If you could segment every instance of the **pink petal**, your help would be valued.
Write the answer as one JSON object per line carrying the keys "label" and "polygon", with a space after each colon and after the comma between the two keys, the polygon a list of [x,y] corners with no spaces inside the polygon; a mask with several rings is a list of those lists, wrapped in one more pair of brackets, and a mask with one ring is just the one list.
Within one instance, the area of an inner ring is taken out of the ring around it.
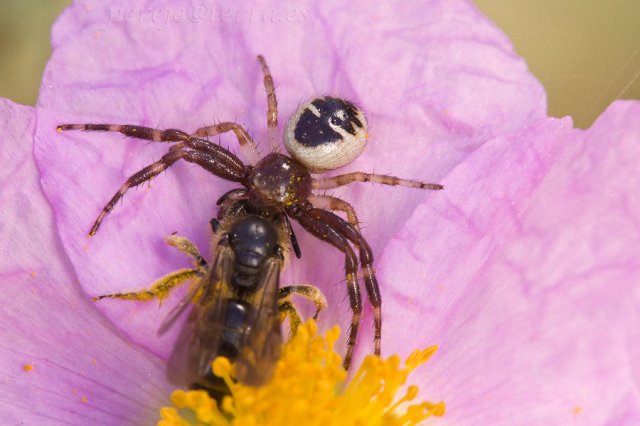
{"label": "pink petal", "polygon": [[[487,140],[545,116],[544,93],[539,83],[528,73],[523,60],[515,55],[508,40],[469,3],[442,1],[359,6],[336,1],[285,6],[274,1],[239,7],[232,2],[209,4],[211,15],[202,15],[201,3],[168,1],[149,12],[146,3],[87,2],[73,6],[61,18],[53,31],[55,52],[45,74],[39,105],[36,154],[42,175],[42,184],[54,209],[62,241],[85,291],[91,295],[143,288],[161,275],[189,264],[185,258],[164,245],[161,237],[175,231],[192,239],[206,253],[209,218],[215,213],[214,200],[232,186],[189,164],[176,165],[147,189],[131,191],[109,217],[96,237],[88,241],[85,237],[95,217],[126,177],[160,157],[169,147],[121,137],[117,134],[55,133],[56,124],[72,122],[108,122],[141,124],[157,128],[175,127],[189,131],[215,121],[236,120],[247,127],[258,142],[265,140],[265,97],[256,55],[263,52],[271,67],[277,85],[281,126],[301,101],[320,92],[348,96],[361,104],[371,120],[371,142],[364,155],[347,169],[394,173],[404,177],[438,181]],[[376,256],[421,202],[441,195],[402,189],[356,185],[335,193],[354,203]],[[340,318],[346,329],[349,316],[341,270],[344,260],[340,253],[298,229],[304,261],[293,261],[285,274],[285,283],[312,283],[322,286],[330,300],[327,324]],[[165,357],[171,346],[170,339],[158,339],[154,331],[174,299],[158,310],[157,305],[107,301],[97,306],[134,341]],[[359,345],[369,353],[372,343],[368,338]],[[237,150],[233,137],[222,141]]]}
{"label": "pink petal", "polygon": [[640,102],[616,102],[588,131],[570,130],[570,121],[549,120],[488,142],[447,177],[445,197],[434,197],[418,208],[395,240],[388,245],[380,262],[386,283],[387,324],[393,324],[393,338],[388,340],[387,351],[407,353],[412,347],[438,343],[441,349],[422,374],[430,394],[447,401],[446,423],[507,425],[574,424],[637,424],[640,420],[640,402],[637,391],[638,375],[640,291],[638,287],[640,239],[640,206],[637,189],[640,185]]}
{"label": "pink petal", "polygon": [[157,358],[133,345],[119,335],[95,309],[81,290],[54,228],[53,214],[42,193],[31,151],[35,124],[35,110],[0,99],[0,117],[5,126],[0,127],[0,162],[3,166],[0,175],[1,234],[0,245],[0,275],[3,303],[0,319],[3,329],[0,339],[0,364],[3,368],[0,386],[0,424],[74,424],[93,425],[116,424],[147,424],[157,418],[159,405],[166,404],[169,388],[165,379],[164,366]]}

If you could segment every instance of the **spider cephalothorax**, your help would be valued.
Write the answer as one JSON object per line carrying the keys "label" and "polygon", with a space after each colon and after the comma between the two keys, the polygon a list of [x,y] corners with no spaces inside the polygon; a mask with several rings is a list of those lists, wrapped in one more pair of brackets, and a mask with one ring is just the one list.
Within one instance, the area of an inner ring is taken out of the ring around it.
{"label": "spider cephalothorax", "polygon": [[[345,367],[349,366],[357,335],[362,305],[357,275],[359,263],[369,301],[374,308],[375,343],[374,352],[380,355],[381,327],[381,298],[373,267],[373,254],[368,244],[361,234],[356,213],[349,203],[329,195],[314,195],[313,190],[325,190],[357,182],[369,182],[435,190],[444,189],[441,185],[397,178],[392,176],[355,172],[324,178],[313,178],[311,174],[338,168],[352,161],[363,151],[368,136],[366,119],[361,109],[351,102],[337,97],[326,96],[312,99],[299,107],[289,120],[285,134],[285,145],[291,157],[273,152],[259,160],[252,137],[238,124],[230,121],[198,129],[192,135],[176,129],[159,130],[140,126],[105,124],[65,124],[58,126],[58,130],[112,131],[136,138],[160,142],[177,142],[162,158],[131,176],[105,206],[92,227],[90,235],[95,234],[102,221],[128,189],[152,179],[180,159],[197,164],[219,177],[239,183],[243,186],[224,197],[232,202],[244,199],[251,210],[267,216],[282,213],[296,220],[310,233],[339,249],[345,256],[345,271],[350,305],[353,313],[344,362]],[[263,71],[268,102],[267,125],[270,132],[277,128],[277,103],[273,79],[263,57],[258,55]],[[249,161],[248,166],[229,151],[203,138],[232,131]],[[346,214],[347,221],[330,211],[340,211]]]}

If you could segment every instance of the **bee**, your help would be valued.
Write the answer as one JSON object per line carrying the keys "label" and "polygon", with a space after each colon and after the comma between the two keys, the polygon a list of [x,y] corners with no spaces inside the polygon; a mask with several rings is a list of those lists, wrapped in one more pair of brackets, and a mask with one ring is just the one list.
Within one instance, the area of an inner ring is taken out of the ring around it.
{"label": "bee", "polygon": [[280,355],[282,343],[281,318],[289,317],[290,333],[294,333],[301,320],[291,298],[295,293],[311,300],[316,304],[315,318],[326,305],[326,298],[316,287],[309,285],[280,287],[280,273],[284,264],[288,241],[295,237],[283,215],[264,216],[250,212],[241,200],[222,207],[219,216],[211,221],[214,232],[215,257],[210,265],[188,239],[174,235],[167,237],[167,242],[192,258],[195,264],[194,268],[175,271],[159,279],[147,290],[128,293],[117,293],[95,297],[94,301],[109,298],[136,300],[164,299],[177,285],[196,277],[196,282],[184,298],[173,308],[158,330],[161,335],[170,328],[188,307],[193,307],[178,338],[168,364],[168,376],[175,385],[207,390],[211,396],[219,400],[230,391],[224,381],[212,373],[212,362],[218,357],[225,357],[234,364],[233,377],[245,385],[260,386],[270,378]]}

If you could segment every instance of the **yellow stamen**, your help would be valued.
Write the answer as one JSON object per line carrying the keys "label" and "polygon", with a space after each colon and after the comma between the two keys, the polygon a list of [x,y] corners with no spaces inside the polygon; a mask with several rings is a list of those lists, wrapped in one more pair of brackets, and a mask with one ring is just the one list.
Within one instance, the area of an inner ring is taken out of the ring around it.
{"label": "yellow stamen", "polygon": [[[436,350],[435,346],[413,352],[402,365],[397,354],[385,360],[372,355],[366,357],[350,382],[346,383],[347,373],[342,367],[342,360],[333,348],[340,334],[339,327],[334,327],[323,336],[317,336],[316,322],[310,321],[298,328],[297,335],[284,346],[282,358],[278,362],[272,379],[264,386],[257,388],[237,383],[232,379],[233,366],[226,358],[217,358],[213,363],[212,368],[215,375],[222,378],[230,388],[230,394],[219,404],[204,391],[174,391],[171,398],[174,406],[161,408],[159,426],[212,425],[232,426],[299,424],[307,426],[322,425],[340,425],[407,426],[420,424],[430,416],[444,416],[445,406],[444,402],[432,403],[428,402],[410,403],[418,397],[418,386],[405,386],[408,375],[417,367],[428,360]],[[403,390],[405,394],[399,398],[397,394]]]}

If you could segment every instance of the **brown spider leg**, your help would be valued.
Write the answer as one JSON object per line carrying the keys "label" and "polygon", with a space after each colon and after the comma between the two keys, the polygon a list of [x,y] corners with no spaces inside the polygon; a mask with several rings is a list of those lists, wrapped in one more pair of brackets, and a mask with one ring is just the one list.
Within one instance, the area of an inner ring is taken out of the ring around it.
{"label": "brown spider leg", "polygon": [[321,209],[340,211],[346,213],[348,222],[360,233],[359,221],[353,207],[347,202],[336,197],[325,195],[311,195],[308,200],[312,203],[314,207]]}
{"label": "brown spider leg", "polygon": [[257,58],[261,65],[264,77],[263,80],[264,85],[267,95],[268,110],[267,111],[267,124],[268,128],[277,128],[278,115],[277,110],[277,100],[275,92],[275,87],[272,75],[264,57],[258,54]]}
{"label": "brown spider leg", "polygon": [[350,306],[353,313],[347,339],[347,349],[343,363],[344,368],[348,369],[350,365],[354,347],[357,339],[357,335],[362,308],[362,304],[359,286],[357,280],[357,258],[347,239],[340,233],[328,224],[310,214],[313,209],[308,210],[298,210],[293,217],[309,232],[318,238],[332,245],[337,248],[345,254],[345,269]]}
{"label": "brown spider leg", "polygon": [[263,76],[263,82],[267,97],[267,134],[270,148],[273,151],[277,150],[278,146],[278,139],[277,130],[278,118],[277,101],[274,81],[269,68],[264,57],[262,55],[258,55],[258,60],[262,68]]}
{"label": "brown spider leg", "polygon": [[202,127],[196,130],[193,135],[201,137],[213,136],[231,131],[234,133],[245,156],[251,165],[255,165],[259,159],[259,154],[256,146],[252,138],[244,128],[238,124],[233,122],[223,122],[216,125]]}
{"label": "brown spider leg", "polygon": [[105,206],[95,222],[88,236],[95,235],[103,219],[123,196],[129,188],[137,186],[152,179],[181,159],[197,164],[216,175],[224,178],[228,180],[239,181],[242,177],[244,172],[244,168],[234,170],[229,168],[227,164],[220,163],[217,158],[207,151],[189,150],[185,148],[184,143],[179,143],[171,148],[161,159],[142,169],[128,178],[125,182],[111,199]]}
{"label": "brown spider leg", "polygon": [[219,198],[216,203],[219,208],[217,218],[217,220],[221,220],[230,214],[235,214],[233,215],[241,214],[245,207],[245,205],[239,202],[248,198],[246,188],[238,188],[229,191]]}
{"label": "brown spider leg", "polygon": [[[147,127],[131,125],[107,124],[63,124],[56,127],[58,131],[74,130],[87,131],[96,131],[117,132],[130,137],[157,142],[181,142],[190,148],[208,153],[209,156],[213,158],[225,168],[229,170],[230,175],[238,174],[241,169],[244,171],[244,164],[234,154],[218,145],[210,142],[206,140],[193,137],[180,130],[174,129],[170,129],[160,130]],[[217,175],[229,180],[239,181],[239,178],[231,178]]]}
{"label": "brown spider leg", "polygon": [[320,209],[310,209],[308,214],[325,223],[353,243],[359,250],[360,264],[369,301],[373,308],[374,312],[374,353],[379,356],[381,352],[381,329],[382,325],[381,310],[381,299],[378,282],[373,269],[373,254],[370,247],[362,235],[350,224],[343,219],[331,212]]}
{"label": "brown spider leg", "polygon": [[442,185],[433,183],[425,183],[420,181],[403,179],[394,176],[386,175],[372,174],[361,172],[355,172],[321,179],[314,179],[312,183],[313,189],[331,189],[346,185],[355,182],[370,182],[394,186],[401,186],[413,188],[436,190],[441,190],[445,188]]}

